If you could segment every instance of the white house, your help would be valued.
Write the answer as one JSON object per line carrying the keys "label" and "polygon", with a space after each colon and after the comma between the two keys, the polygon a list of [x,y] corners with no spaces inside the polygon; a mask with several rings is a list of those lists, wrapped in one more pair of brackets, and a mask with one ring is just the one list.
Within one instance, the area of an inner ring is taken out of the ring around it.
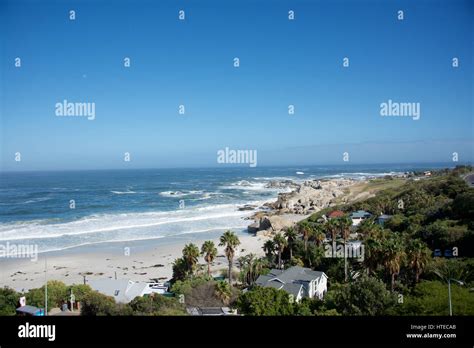
{"label": "white house", "polygon": [[267,287],[272,287],[277,289],[286,291],[293,296],[296,302],[298,302],[305,297],[322,299],[327,291],[327,276],[324,272],[316,271],[298,266],[294,266],[285,270],[272,269],[267,275],[260,275],[256,281],[256,285]]}
{"label": "white house", "polygon": [[142,296],[153,293],[160,294],[164,294],[168,288],[164,284],[158,283],[143,283],[135,282],[129,279],[99,279],[97,280],[90,280],[88,283],[92,289],[97,291],[105,295],[114,297],[115,301],[118,303],[128,303],[138,296]]}

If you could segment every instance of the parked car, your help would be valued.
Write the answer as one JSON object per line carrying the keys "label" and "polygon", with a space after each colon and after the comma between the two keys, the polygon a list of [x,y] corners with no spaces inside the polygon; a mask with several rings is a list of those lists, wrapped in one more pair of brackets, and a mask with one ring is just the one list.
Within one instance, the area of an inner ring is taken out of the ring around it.
{"label": "parked car", "polygon": [[450,249],[446,249],[444,252],[444,256],[447,257],[453,257],[453,251]]}

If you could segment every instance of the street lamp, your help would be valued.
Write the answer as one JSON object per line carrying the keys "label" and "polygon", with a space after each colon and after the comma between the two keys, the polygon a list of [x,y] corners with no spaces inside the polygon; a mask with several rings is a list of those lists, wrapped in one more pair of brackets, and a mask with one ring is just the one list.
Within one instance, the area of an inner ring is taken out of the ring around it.
{"label": "street lamp", "polygon": [[451,317],[452,315],[452,309],[451,292],[451,281],[454,281],[460,285],[463,286],[464,284],[462,281],[451,278],[448,278],[448,287],[449,305],[449,312]]}

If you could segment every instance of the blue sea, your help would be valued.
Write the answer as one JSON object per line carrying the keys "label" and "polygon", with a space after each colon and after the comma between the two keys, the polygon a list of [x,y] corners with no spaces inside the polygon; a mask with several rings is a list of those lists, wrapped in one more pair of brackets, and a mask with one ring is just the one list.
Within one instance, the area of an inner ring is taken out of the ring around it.
{"label": "blue sea", "polygon": [[[442,168],[442,164],[436,165],[309,166],[295,167],[233,167],[198,169],[159,169],[125,170],[28,172],[4,172],[0,174],[0,243],[37,244],[40,252],[65,250],[82,246],[98,245],[104,243],[154,240],[180,237],[184,241],[187,235],[218,233],[230,229],[243,234],[250,221],[244,219],[254,211],[239,211],[238,208],[245,204],[261,205],[266,202],[274,200],[282,190],[265,188],[270,181],[288,179],[298,181],[313,179],[346,177],[361,179],[415,170]],[[72,210],[71,199],[76,206]]]}

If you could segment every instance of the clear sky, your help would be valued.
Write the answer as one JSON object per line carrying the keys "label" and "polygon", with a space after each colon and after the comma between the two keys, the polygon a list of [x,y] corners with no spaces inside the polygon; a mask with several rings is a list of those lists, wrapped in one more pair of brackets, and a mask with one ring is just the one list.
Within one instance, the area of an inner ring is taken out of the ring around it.
{"label": "clear sky", "polygon": [[[1,162],[3,170],[82,169],[214,166],[219,148],[258,150],[258,165],[317,164],[342,163],[342,153],[348,151],[351,163],[449,162],[456,151],[460,161],[473,161],[473,86],[474,2],[457,0],[361,1],[196,0],[124,1],[50,1],[0,0],[0,59]],[[417,122],[408,117],[381,117],[380,104],[389,100],[420,103],[421,115]],[[64,100],[95,103],[95,119],[55,116],[55,104]],[[124,151],[131,153],[131,163],[123,162]],[[123,67],[124,57],[131,57],[131,68]],[[295,115],[288,115],[288,104],[295,104]],[[295,10],[295,20],[288,21],[288,10]],[[404,10],[404,21],[397,20],[397,10]],[[233,67],[233,57],[240,57],[240,68]],[[452,57],[459,58],[459,68],[452,68]],[[185,105],[186,115],[178,115],[179,104]],[[179,9],[185,10],[185,22],[178,19]],[[76,10],[76,20],[69,20],[69,10]],[[343,57],[349,57],[349,68],[343,68]],[[21,68],[15,67],[15,57],[21,57]],[[15,162],[15,152],[20,152],[22,161]]]}

